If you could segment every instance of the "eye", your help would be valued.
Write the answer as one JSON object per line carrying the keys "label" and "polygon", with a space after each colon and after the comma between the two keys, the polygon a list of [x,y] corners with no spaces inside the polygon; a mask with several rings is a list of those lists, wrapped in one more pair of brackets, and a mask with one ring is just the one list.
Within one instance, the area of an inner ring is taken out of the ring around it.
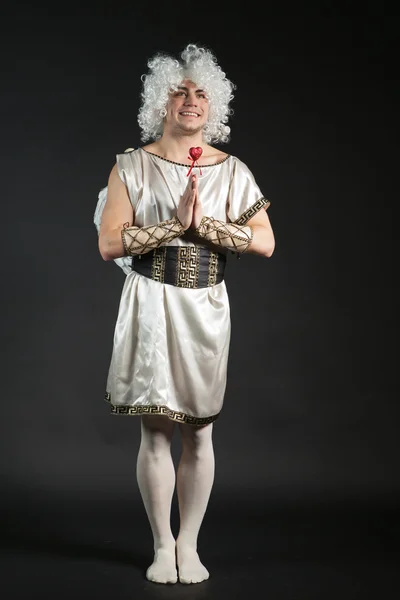
{"label": "eye", "polygon": [[184,91],[178,91],[174,94],[177,96],[182,95],[186,95]]}

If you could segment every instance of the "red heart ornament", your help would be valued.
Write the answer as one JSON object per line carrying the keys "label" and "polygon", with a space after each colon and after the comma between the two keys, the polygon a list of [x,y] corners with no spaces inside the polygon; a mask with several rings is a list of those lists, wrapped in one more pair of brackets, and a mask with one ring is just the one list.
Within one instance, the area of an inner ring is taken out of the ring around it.
{"label": "red heart ornament", "polygon": [[201,156],[203,151],[201,147],[191,147],[189,150],[189,154],[191,158],[195,161],[197,161],[200,157]]}

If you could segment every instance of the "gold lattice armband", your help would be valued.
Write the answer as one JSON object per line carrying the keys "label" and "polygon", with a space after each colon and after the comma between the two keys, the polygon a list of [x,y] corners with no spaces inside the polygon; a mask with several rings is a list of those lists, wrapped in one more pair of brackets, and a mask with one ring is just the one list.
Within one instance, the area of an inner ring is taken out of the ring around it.
{"label": "gold lattice armband", "polygon": [[249,226],[241,226],[234,223],[227,223],[210,217],[204,216],[195,232],[200,236],[204,238],[216,245],[218,245],[234,252],[241,254],[245,252],[251,243],[253,236],[253,229]]}
{"label": "gold lattice armband", "polygon": [[129,255],[135,255],[144,254],[160,246],[168,244],[171,240],[184,234],[185,230],[177,216],[171,219],[154,225],[142,227],[124,227],[121,231],[121,235],[126,254]]}

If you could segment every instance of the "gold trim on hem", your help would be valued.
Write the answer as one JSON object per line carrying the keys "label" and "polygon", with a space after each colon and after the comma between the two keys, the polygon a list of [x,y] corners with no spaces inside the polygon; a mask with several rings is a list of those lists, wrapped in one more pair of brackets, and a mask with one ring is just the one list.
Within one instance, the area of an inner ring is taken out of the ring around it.
{"label": "gold trim on hem", "polygon": [[233,223],[237,225],[244,225],[257,213],[262,209],[267,209],[271,202],[263,197],[258,199],[255,203],[243,212]]}
{"label": "gold trim on hem", "polygon": [[124,405],[120,406],[112,404],[110,395],[107,391],[104,399],[111,407],[111,415],[118,415],[135,416],[140,415],[164,415],[175,422],[188,424],[198,426],[206,425],[214,422],[218,418],[220,413],[207,417],[197,417],[178,411],[173,410],[164,405],[156,406],[142,405],[134,406]]}

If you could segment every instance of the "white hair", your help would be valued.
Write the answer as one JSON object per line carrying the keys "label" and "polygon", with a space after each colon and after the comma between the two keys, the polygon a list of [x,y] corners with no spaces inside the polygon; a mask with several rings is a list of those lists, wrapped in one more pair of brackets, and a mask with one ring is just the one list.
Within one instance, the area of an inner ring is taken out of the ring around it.
{"label": "white hair", "polygon": [[179,85],[186,79],[190,80],[205,92],[209,102],[209,114],[208,119],[203,129],[203,139],[207,142],[225,143],[229,141],[230,128],[226,125],[228,118],[233,112],[229,107],[229,103],[233,98],[233,91],[236,87],[226,76],[217,63],[214,55],[210,50],[193,44],[188,44],[181,54],[181,62],[166,54],[158,53],[148,61],[149,73],[142,76],[143,87],[141,93],[142,103],[138,115],[138,122],[142,132],[141,137],[142,141],[155,140],[160,138],[163,132],[163,120],[166,115],[166,106],[171,92],[176,91]]}

